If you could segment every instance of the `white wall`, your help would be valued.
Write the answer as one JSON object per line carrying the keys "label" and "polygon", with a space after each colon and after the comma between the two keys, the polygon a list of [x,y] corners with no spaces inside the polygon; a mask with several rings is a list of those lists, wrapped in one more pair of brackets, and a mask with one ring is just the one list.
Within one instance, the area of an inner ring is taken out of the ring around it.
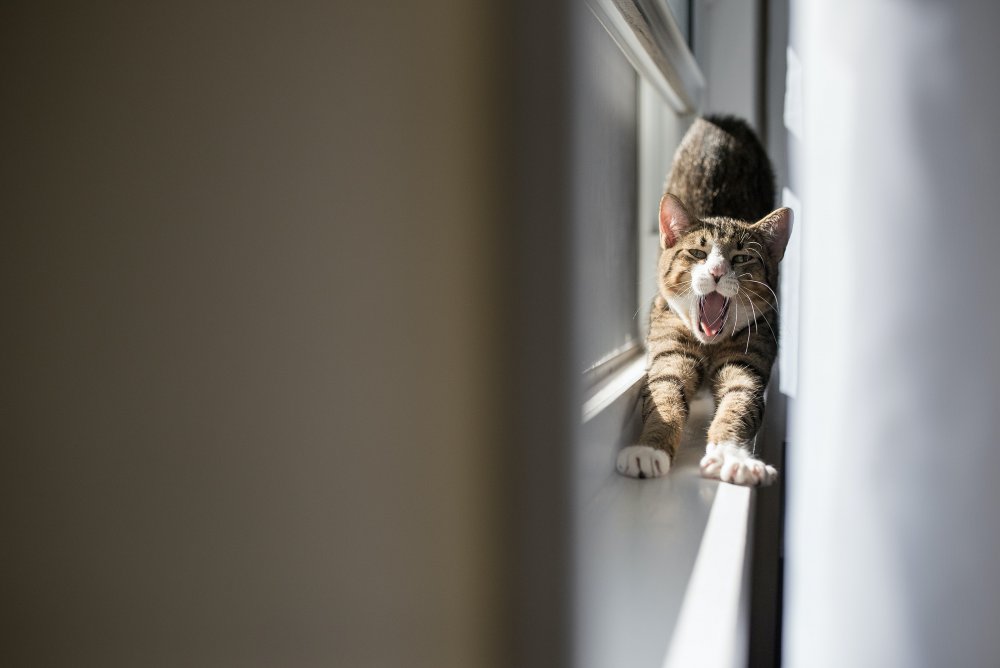
{"label": "white wall", "polygon": [[793,29],[803,52],[806,122],[802,171],[803,197],[800,378],[793,441],[788,453],[788,497],[785,664],[794,667],[986,666],[1000,663],[1000,573],[1000,489],[995,478],[1000,466],[1000,318],[994,296],[1000,250],[1000,137],[996,117],[1000,94],[996,71],[1000,50],[995,34],[1000,9],[989,3],[848,1],[839,3],[794,2]]}

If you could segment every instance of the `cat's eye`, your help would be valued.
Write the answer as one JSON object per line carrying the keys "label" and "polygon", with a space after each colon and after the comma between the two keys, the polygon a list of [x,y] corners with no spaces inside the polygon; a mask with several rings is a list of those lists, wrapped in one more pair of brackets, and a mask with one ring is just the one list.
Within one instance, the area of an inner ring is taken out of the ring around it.
{"label": "cat's eye", "polygon": [[740,264],[748,262],[752,260],[751,256],[744,254],[737,254],[730,259],[733,264]]}
{"label": "cat's eye", "polygon": [[707,254],[703,251],[696,249],[689,249],[688,251],[691,255],[697,259],[702,260],[707,258]]}

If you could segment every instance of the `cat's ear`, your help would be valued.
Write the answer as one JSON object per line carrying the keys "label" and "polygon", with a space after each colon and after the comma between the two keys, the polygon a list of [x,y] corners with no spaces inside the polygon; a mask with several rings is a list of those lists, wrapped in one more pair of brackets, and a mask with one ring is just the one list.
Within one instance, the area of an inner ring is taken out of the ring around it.
{"label": "cat's ear", "polygon": [[771,257],[777,262],[781,260],[791,233],[794,216],[792,210],[786,207],[782,207],[772,212],[753,225],[766,238]]}
{"label": "cat's ear", "polygon": [[675,244],[680,236],[690,228],[693,219],[682,202],[674,195],[668,193],[663,195],[659,207],[660,249],[670,248]]}

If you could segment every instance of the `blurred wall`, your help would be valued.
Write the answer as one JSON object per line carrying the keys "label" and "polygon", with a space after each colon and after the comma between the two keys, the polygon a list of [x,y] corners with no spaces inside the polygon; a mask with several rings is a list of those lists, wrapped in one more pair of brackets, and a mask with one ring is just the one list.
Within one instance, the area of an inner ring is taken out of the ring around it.
{"label": "blurred wall", "polygon": [[1000,212],[1000,138],[996,117],[1000,91],[995,71],[1000,52],[995,32],[1000,10],[989,2],[847,2],[837,3],[793,2],[792,32],[802,51],[805,123],[800,170],[803,197],[800,374],[788,468],[787,583],[784,659],[792,667],[986,666],[1000,664],[1000,575],[996,572],[1000,558],[1000,492],[995,473],[1000,467],[1000,360],[997,344],[1000,316],[994,307]]}
{"label": "blurred wall", "polygon": [[410,3],[4,3],[0,19],[3,104],[0,292],[3,296],[0,496],[4,530],[0,560],[4,666],[504,666],[512,601],[510,523],[509,330],[511,218],[506,111],[511,66],[501,60],[509,16],[474,2]]}
{"label": "blurred wall", "polygon": [[763,0],[695,0],[693,4],[694,30],[692,46],[707,85],[702,103],[702,112],[735,114],[745,119],[762,134],[766,128],[763,116],[763,65],[761,56],[765,34],[761,8]]}

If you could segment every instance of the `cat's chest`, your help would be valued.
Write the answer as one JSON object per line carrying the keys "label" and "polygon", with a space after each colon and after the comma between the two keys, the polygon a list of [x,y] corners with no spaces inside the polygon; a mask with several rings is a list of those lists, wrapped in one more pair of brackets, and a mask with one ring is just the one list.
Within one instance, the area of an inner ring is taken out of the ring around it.
{"label": "cat's chest", "polygon": [[678,315],[666,309],[659,312],[651,321],[647,341],[648,358],[650,367],[665,365],[682,365],[686,362],[696,365],[701,372],[714,368],[721,360],[730,360],[740,357],[743,351],[743,344],[736,345],[735,338],[726,338],[713,343],[704,343],[694,336],[689,327]]}

